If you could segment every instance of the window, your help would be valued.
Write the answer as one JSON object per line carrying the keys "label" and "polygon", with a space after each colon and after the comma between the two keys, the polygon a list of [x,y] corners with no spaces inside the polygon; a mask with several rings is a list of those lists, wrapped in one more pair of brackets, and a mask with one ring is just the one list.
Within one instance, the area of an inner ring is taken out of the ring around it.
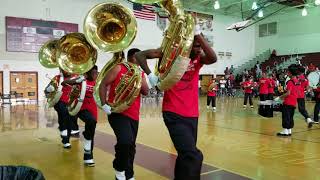
{"label": "window", "polygon": [[277,24],[276,22],[272,22],[272,23],[263,24],[259,25],[259,37],[271,36],[276,34],[277,32]]}

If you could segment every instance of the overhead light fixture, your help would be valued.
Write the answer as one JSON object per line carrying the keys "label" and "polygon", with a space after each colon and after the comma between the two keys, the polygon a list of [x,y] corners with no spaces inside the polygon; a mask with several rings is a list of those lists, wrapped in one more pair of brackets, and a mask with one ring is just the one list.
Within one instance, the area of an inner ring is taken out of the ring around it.
{"label": "overhead light fixture", "polygon": [[320,6],[320,0],[315,0],[315,5]]}
{"label": "overhead light fixture", "polygon": [[220,5],[218,0],[216,0],[214,4],[214,9],[217,9],[215,10],[220,9]]}
{"label": "overhead light fixture", "polygon": [[306,8],[303,8],[302,12],[302,16],[307,16],[308,14],[308,13]]}
{"label": "overhead light fixture", "polygon": [[252,5],[252,10],[254,10],[258,9],[257,2],[255,0]]}
{"label": "overhead light fixture", "polygon": [[263,10],[261,8],[258,12],[258,17],[261,18],[265,15],[263,15]]}

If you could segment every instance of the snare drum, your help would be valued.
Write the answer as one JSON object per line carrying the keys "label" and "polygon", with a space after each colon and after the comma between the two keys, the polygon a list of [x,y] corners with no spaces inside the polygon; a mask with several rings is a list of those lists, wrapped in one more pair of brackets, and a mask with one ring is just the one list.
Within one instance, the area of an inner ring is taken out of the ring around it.
{"label": "snare drum", "polygon": [[312,71],[314,72],[310,72],[307,78],[309,81],[309,86],[313,88],[314,89],[316,89],[318,86],[320,78],[320,72],[318,71]]}

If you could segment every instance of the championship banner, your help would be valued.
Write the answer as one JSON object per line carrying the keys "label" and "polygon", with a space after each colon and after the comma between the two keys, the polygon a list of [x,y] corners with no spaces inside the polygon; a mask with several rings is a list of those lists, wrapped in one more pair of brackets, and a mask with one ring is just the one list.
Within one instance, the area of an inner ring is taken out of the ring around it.
{"label": "championship banner", "polygon": [[13,17],[5,17],[6,27],[6,50],[10,52],[30,52],[37,53],[44,43],[52,39],[58,39],[67,34],[73,32],[78,32],[78,24],[67,23],[54,21],[48,21],[32,19]]}

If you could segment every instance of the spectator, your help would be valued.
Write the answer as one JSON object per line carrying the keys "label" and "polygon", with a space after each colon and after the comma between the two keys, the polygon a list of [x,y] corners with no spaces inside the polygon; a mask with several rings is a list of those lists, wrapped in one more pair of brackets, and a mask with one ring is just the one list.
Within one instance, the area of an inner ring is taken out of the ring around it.
{"label": "spectator", "polygon": [[231,65],[230,70],[230,74],[233,74],[234,73],[234,69],[233,65]]}

